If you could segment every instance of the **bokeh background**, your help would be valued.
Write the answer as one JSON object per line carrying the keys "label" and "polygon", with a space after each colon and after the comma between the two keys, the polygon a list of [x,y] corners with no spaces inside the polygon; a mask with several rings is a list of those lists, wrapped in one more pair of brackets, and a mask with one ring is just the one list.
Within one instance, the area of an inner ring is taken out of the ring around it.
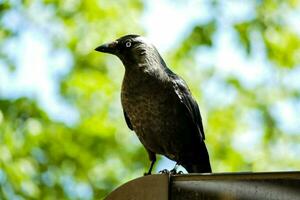
{"label": "bokeh background", "polygon": [[[267,171],[299,170],[300,160],[300,0],[251,0],[247,1],[239,0],[106,0],[0,0],[0,199],[101,199],[114,188],[131,179],[141,176],[147,169],[149,165],[147,154],[133,132],[129,131],[124,120],[120,102],[120,89],[124,69],[121,63],[116,57],[98,53],[92,50],[99,45],[129,33],[134,33],[146,36],[157,46],[171,69],[183,77],[189,85],[200,106],[206,133],[206,141],[209,151],[214,172]],[[173,163],[161,157],[154,171],[173,167]]]}

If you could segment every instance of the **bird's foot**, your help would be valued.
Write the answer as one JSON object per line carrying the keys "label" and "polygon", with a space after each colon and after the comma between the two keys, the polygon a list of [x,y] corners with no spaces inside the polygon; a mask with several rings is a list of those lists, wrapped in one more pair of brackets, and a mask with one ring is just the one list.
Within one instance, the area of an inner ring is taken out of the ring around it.
{"label": "bird's foot", "polygon": [[159,173],[164,174],[172,175],[183,174],[183,172],[181,171],[177,171],[175,168],[171,170],[170,171],[166,169],[164,169],[160,171],[159,172]]}
{"label": "bird's foot", "polygon": [[145,176],[151,175],[151,173],[147,172],[145,172],[144,175]]}
{"label": "bird's foot", "polygon": [[159,171],[159,173],[164,174],[170,174],[172,173],[168,170],[166,169],[162,169],[164,170]]}
{"label": "bird's foot", "polygon": [[159,172],[171,175],[182,174],[184,173],[181,171],[177,171],[177,169],[179,165],[180,164],[176,163],[173,169],[169,171],[166,169],[165,169]]}
{"label": "bird's foot", "polygon": [[172,175],[181,174],[183,174],[183,171],[179,170],[181,171],[177,171],[177,167],[173,167],[175,168],[170,171]]}
{"label": "bird's foot", "polygon": [[184,174],[183,173],[180,169],[180,171],[177,171],[177,169],[175,168],[170,171],[172,175],[180,174]]}

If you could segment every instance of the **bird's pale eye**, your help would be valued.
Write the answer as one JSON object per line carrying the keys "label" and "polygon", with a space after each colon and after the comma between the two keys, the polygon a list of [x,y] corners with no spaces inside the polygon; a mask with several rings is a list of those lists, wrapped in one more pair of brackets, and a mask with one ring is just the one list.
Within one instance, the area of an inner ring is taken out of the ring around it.
{"label": "bird's pale eye", "polygon": [[131,42],[129,41],[127,41],[125,45],[127,48],[131,47]]}

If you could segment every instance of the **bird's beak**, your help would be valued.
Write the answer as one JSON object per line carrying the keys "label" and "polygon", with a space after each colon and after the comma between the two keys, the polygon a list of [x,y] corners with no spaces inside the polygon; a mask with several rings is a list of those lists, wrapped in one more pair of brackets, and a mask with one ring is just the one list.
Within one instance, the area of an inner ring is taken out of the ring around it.
{"label": "bird's beak", "polygon": [[97,51],[106,53],[115,54],[116,52],[117,47],[116,49],[116,47],[118,43],[118,41],[112,41],[114,42],[107,43],[100,46],[94,49]]}

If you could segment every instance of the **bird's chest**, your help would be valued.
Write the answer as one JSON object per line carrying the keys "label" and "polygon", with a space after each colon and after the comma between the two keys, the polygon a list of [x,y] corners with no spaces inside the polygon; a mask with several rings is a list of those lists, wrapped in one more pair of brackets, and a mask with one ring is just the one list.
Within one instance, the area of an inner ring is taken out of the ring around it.
{"label": "bird's chest", "polygon": [[158,80],[145,79],[135,84],[131,82],[128,83],[124,80],[122,88],[121,98],[123,107],[129,118],[134,128],[138,135],[153,134],[159,133],[163,123],[167,123],[164,117],[172,113],[172,108],[167,104],[170,104],[170,91],[165,83]]}

